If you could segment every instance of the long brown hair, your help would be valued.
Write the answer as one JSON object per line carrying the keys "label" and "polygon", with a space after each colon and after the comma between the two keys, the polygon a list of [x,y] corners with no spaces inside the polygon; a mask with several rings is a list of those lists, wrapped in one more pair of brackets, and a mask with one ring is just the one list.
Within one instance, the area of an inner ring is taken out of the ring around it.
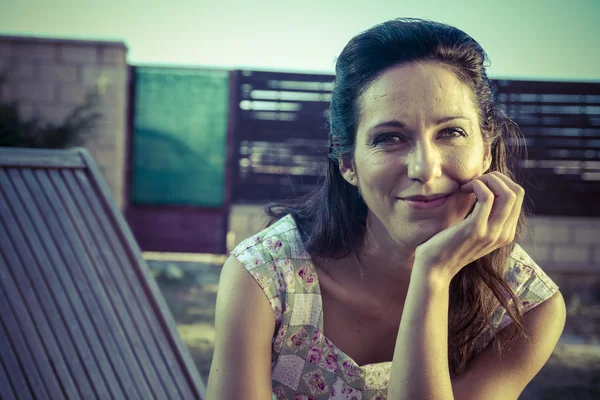
{"label": "long brown hair", "polygon": [[[390,67],[414,62],[433,61],[449,67],[472,91],[478,106],[483,140],[491,145],[492,161],[489,171],[499,171],[514,180],[511,162],[519,159],[519,144],[521,137],[518,127],[495,105],[491,86],[485,71],[487,55],[477,42],[464,32],[451,26],[421,19],[405,18],[382,23],[354,37],[345,47],[337,60],[335,81],[331,100],[329,124],[330,151],[324,178],[315,191],[294,200],[270,203],[264,208],[270,219],[269,224],[288,214],[293,216],[308,252],[315,256],[339,258],[346,256],[363,240],[368,209],[355,187],[346,182],[339,171],[338,159],[353,157],[359,110],[359,98],[369,85]],[[450,372],[455,375],[462,373],[474,350],[474,344],[490,333],[492,316],[499,303],[506,309],[517,329],[517,334],[523,334],[522,316],[517,306],[518,300],[503,277],[513,245],[508,245],[494,251],[463,268],[453,279],[450,285],[449,329],[448,352]],[[523,207],[517,224],[515,242],[519,239],[524,228],[526,211]]]}

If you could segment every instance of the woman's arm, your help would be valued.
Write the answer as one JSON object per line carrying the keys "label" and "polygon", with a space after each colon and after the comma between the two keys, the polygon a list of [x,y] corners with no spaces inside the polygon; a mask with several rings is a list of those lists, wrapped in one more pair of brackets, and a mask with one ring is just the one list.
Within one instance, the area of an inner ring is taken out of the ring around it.
{"label": "woman's arm", "polygon": [[215,339],[215,347],[207,389],[207,400],[235,400],[239,399],[258,400],[271,399],[272,394],[271,375],[271,343],[275,327],[275,317],[267,298],[255,280],[237,259],[231,256],[224,264],[220,278],[216,304]]}
{"label": "woman's arm", "polygon": [[[526,386],[546,363],[557,343],[564,327],[566,316],[566,307],[561,293],[557,292],[553,296],[526,313],[523,317],[523,324],[529,338],[519,337],[512,342],[502,351],[502,357],[499,357],[493,346],[489,345],[469,362],[465,371],[462,375],[452,381],[454,395],[456,399],[475,400],[481,399],[492,400],[517,399]],[[503,345],[515,334],[514,325],[510,324],[495,336]]]}
{"label": "woman's arm", "polygon": [[[564,301],[558,295],[537,313],[530,312],[524,316],[524,327],[533,340],[529,342],[518,338],[513,348],[519,351],[502,352],[502,358],[486,349],[469,364],[478,366],[478,370],[466,372],[453,391],[448,364],[448,314],[450,281],[463,267],[498,248],[513,242],[524,194],[523,188],[498,171],[477,178],[462,186],[462,191],[475,193],[478,201],[472,213],[462,221],[437,234],[417,248],[411,278],[397,338],[388,391],[388,399],[434,399],[438,400],[451,399],[515,399],[548,359],[564,326]],[[500,341],[506,341],[506,336],[499,335]]]}
{"label": "woman's arm", "polygon": [[438,400],[453,399],[453,395],[448,365],[448,327],[449,285],[434,276],[419,270],[415,264],[411,277],[395,347],[388,390],[388,400],[405,399],[417,400],[424,399],[434,399]]}
{"label": "woman's arm", "polygon": [[[525,387],[546,363],[557,343],[564,327],[566,316],[565,304],[560,291],[524,315],[523,324],[528,337],[519,337],[503,349],[500,357],[491,344],[469,362],[463,374],[451,381],[448,366],[448,329],[448,285],[425,276],[412,276],[396,344],[388,390],[388,399],[418,399],[503,400],[517,399]],[[495,337],[503,346],[514,335],[514,325],[510,324]]]}

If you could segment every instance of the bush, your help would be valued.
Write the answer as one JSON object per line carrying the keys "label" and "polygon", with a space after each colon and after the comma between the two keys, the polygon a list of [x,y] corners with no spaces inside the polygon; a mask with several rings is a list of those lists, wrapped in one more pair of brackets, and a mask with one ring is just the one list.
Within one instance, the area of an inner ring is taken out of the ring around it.
{"label": "bush", "polygon": [[[9,147],[50,148],[65,148],[83,145],[83,137],[91,132],[102,115],[96,110],[100,99],[95,91],[90,91],[83,104],[76,106],[61,123],[57,124],[45,122],[36,117],[29,120],[24,119],[19,112],[19,103],[15,101],[10,102],[0,101],[0,146]],[[8,84],[8,74],[5,70],[0,76],[0,94],[4,86]]]}

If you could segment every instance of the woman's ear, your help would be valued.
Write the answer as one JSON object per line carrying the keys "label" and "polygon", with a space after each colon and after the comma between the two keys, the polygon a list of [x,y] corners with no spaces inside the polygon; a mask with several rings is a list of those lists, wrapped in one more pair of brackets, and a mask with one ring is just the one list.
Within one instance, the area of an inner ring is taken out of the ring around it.
{"label": "woman's ear", "polygon": [[340,171],[344,179],[349,183],[354,186],[358,186],[358,181],[354,166],[353,159],[349,157],[347,158],[338,158],[338,162]]}
{"label": "woman's ear", "polygon": [[485,144],[485,152],[483,164],[483,173],[486,173],[489,169],[491,165],[492,161],[491,149],[491,145]]}

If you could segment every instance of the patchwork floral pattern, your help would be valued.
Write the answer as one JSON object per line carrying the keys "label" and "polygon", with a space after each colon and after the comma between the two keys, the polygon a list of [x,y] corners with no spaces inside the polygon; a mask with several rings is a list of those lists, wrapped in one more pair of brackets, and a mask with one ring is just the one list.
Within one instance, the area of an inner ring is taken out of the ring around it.
{"label": "patchwork floral pattern", "polygon": [[287,325],[283,325],[278,331],[275,339],[273,345],[273,351],[280,354],[283,344],[287,331],[288,326]]}
{"label": "patchwork floral pattern", "polygon": [[312,344],[307,356],[307,361],[319,366],[323,369],[336,374],[338,367],[337,362],[339,352],[332,342],[323,335],[321,330],[315,329],[312,340]]}
{"label": "patchwork floral pattern", "polygon": [[379,368],[372,364],[368,365],[364,367],[365,373],[365,389],[370,390],[376,390],[383,389],[387,388],[391,370],[391,363],[388,363],[385,368]]}
{"label": "patchwork floral pattern", "polygon": [[340,399],[348,400],[362,400],[362,391],[358,389],[353,388],[349,386],[341,379],[337,378],[335,381],[333,386],[330,391],[329,398],[330,399],[342,400]]}
{"label": "patchwork floral pattern", "polygon": [[318,400],[314,397],[309,395],[303,394],[299,394],[299,393],[295,395],[294,400]]}
{"label": "patchwork floral pattern", "polygon": [[317,369],[313,371],[309,372],[303,376],[305,382],[311,392],[312,395],[319,395],[325,393],[329,391],[329,386],[328,386],[323,373]]}
{"label": "patchwork floral pattern", "polygon": [[287,398],[285,386],[278,384],[277,384],[273,386],[273,396],[274,400],[288,400],[289,398],[288,396]]}
{"label": "patchwork floral pattern", "polygon": [[[305,249],[293,218],[289,214],[258,234],[243,241],[232,252],[251,274],[268,298],[275,316],[276,328],[272,346],[273,368],[272,372],[273,388],[273,397],[278,400],[383,400],[387,399],[387,388],[392,363],[388,362],[359,366],[322,334],[322,303],[317,273],[309,255]],[[554,294],[559,289],[519,245],[515,245],[507,266],[506,279],[517,295],[521,312],[527,312]],[[492,318],[493,331],[485,339],[473,344],[474,354],[483,349],[497,332],[512,322],[503,307],[498,307]]]}
{"label": "patchwork floral pattern", "polygon": [[358,365],[354,361],[349,358],[345,358],[340,364],[340,368],[347,383],[351,383],[360,378],[360,371]]}
{"label": "patchwork floral pattern", "polygon": [[288,341],[288,347],[292,352],[297,353],[298,351],[308,347],[309,341],[309,336],[306,329],[302,328],[292,335],[290,337]]}
{"label": "patchwork floral pattern", "polygon": [[297,274],[298,276],[304,284],[305,286],[309,287],[315,284],[317,280],[317,276],[316,272],[313,267],[310,263],[306,263],[298,270]]}

